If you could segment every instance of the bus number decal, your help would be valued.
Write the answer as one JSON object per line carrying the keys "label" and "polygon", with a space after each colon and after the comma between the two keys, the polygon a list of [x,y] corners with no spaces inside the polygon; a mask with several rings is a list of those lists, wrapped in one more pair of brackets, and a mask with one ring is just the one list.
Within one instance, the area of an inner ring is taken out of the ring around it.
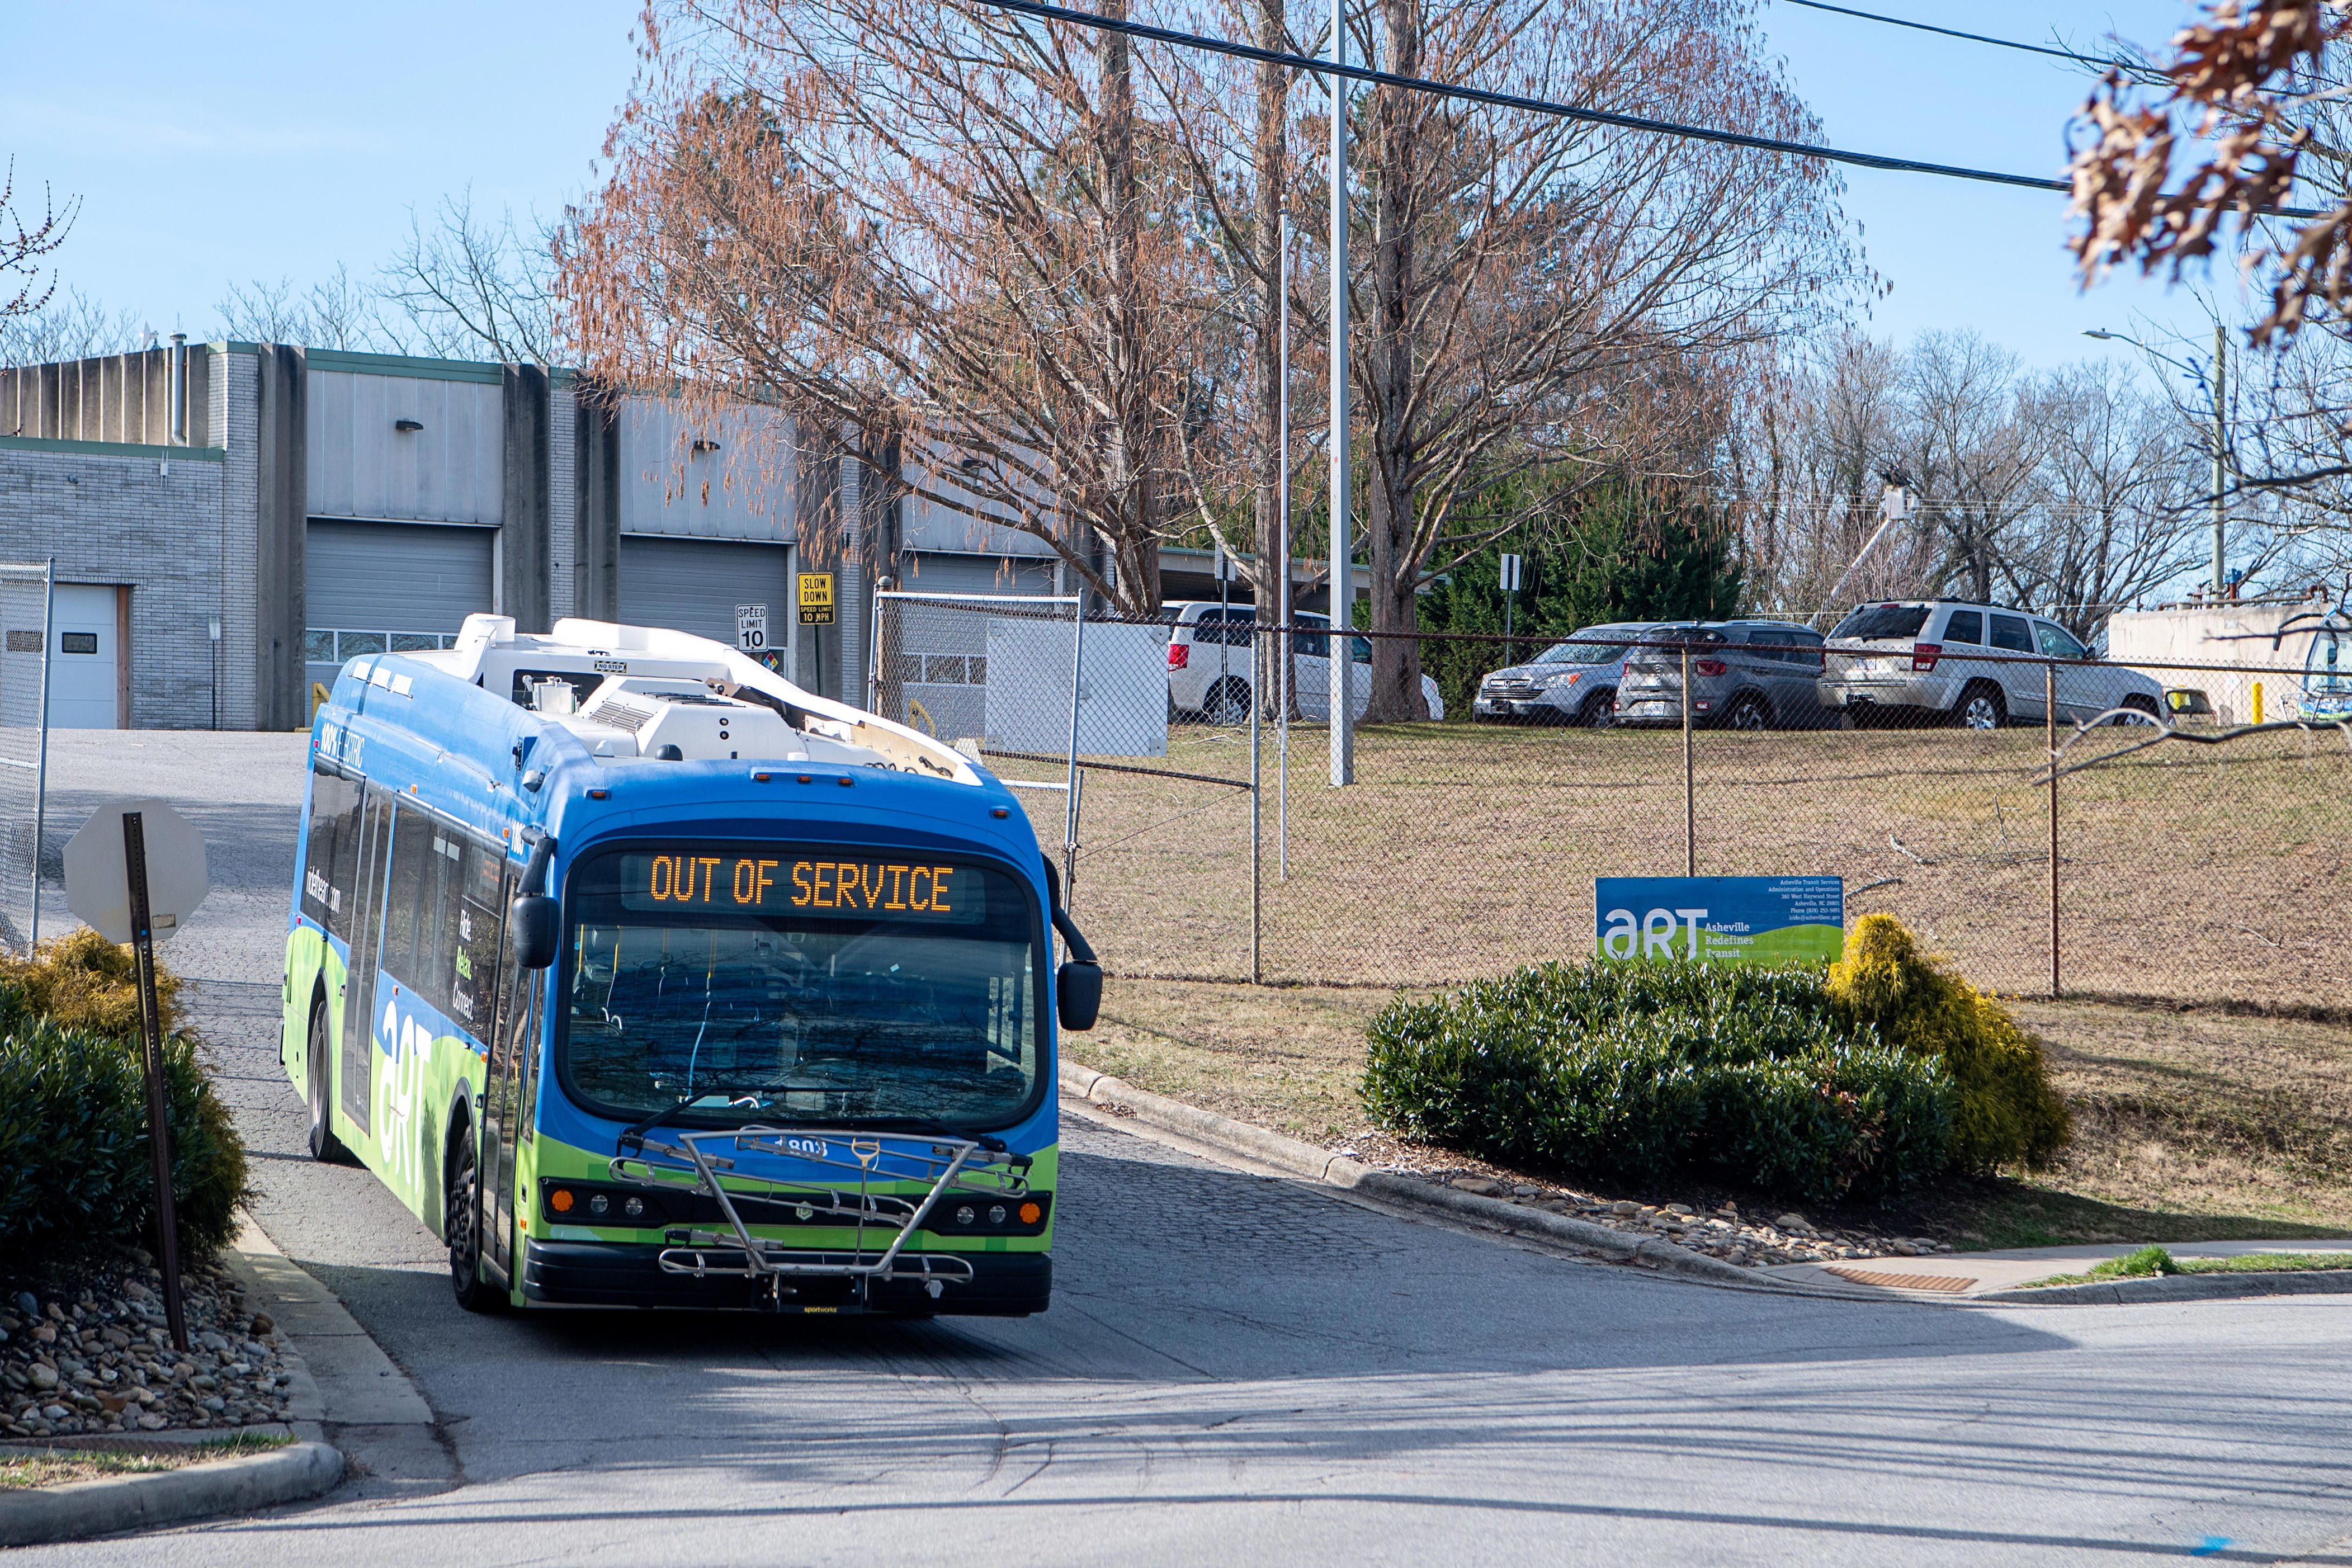
{"label": "bus number decal", "polygon": [[791,1152],[818,1159],[829,1158],[829,1145],[823,1140],[787,1136],[783,1141],[784,1147]]}

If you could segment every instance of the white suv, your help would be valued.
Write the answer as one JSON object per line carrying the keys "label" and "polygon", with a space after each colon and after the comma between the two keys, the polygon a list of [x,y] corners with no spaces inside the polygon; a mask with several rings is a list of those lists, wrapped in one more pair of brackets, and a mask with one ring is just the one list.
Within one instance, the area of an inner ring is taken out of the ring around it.
{"label": "white suv", "polygon": [[2079,723],[2120,708],[2157,723],[2165,700],[2161,685],[2133,669],[2103,662],[2049,664],[2095,658],[2067,630],[2048,619],[1986,605],[1940,600],[1879,603],[1859,606],[1832,630],[1825,646],[1826,668],[1817,682],[1822,702],[1832,713],[1842,710],[1860,726],[1875,721],[1915,724],[1942,720],[1977,729],[1997,729],[2015,719],[2040,721],[2046,716],[2045,669],[2053,673],[2059,719]]}
{"label": "white suv", "polygon": [[[1174,622],[1168,651],[1171,709],[1176,714],[1196,714],[1211,724],[1239,725],[1248,722],[1253,679],[1252,640],[1256,635],[1247,628],[1256,616],[1249,605],[1224,606],[1215,602],[1178,602],[1165,606]],[[1328,617],[1310,612],[1294,612],[1293,626],[1305,628],[1294,634],[1298,710],[1309,721],[1328,721],[1329,715]],[[1352,637],[1349,641],[1358,671],[1351,680],[1350,704],[1354,716],[1360,719],[1370,703],[1370,640]],[[1435,682],[1424,674],[1421,686],[1432,720],[1444,719],[1444,703]]]}

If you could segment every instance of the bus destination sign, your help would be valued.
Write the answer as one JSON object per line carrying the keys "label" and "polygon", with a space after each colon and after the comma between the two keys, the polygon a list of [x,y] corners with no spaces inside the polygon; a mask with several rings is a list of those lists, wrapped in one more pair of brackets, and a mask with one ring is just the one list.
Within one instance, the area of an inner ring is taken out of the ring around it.
{"label": "bus destination sign", "polygon": [[714,847],[688,847],[673,853],[629,853],[621,858],[621,902],[628,910],[653,912],[724,912],[750,915],[865,915],[952,923],[978,922],[985,912],[979,869],[940,862],[793,854],[779,857]]}

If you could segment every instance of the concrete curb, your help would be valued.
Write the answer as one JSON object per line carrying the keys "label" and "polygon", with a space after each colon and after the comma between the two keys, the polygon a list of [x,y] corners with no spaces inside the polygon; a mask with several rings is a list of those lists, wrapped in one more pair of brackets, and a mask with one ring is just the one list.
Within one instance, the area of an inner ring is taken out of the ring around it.
{"label": "concrete curb", "polygon": [[1614,1228],[1380,1171],[1296,1139],[1242,1123],[1142,1089],[1091,1068],[1065,1061],[1058,1071],[1063,1092],[1093,1106],[1122,1106],[1140,1121],[1223,1152],[1397,1206],[1435,1210],[1486,1226],[1565,1243],[1665,1273],[1750,1289],[1798,1290],[1803,1289],[1656,1237],[1635,1237]]}
{"label": "concrete curb", "polygon": [[[37,1544],[159,1527],[222,1513],[243,1512],[317,1496],[337,1484],[345,1472],[341,1452],[322,1442],[299,1442],[267,1453],[194,1466],[183,1469],[70,1483],[50,1489],[0,1490],[0,1547]],[[73,1440],[66,1437],[52,1447],[70,1449]]]}
{"label": "concrete curb", "polygon": [[1965,1303],[2032,1304],[2063,1305],[2193,1300],[2286,1295],[2352,1293],[2352,1270],[2312,1270],[2263,1273],[2196,1274],[2139,1278],[2072,1286],[2011,1289],[1963,1298]]}

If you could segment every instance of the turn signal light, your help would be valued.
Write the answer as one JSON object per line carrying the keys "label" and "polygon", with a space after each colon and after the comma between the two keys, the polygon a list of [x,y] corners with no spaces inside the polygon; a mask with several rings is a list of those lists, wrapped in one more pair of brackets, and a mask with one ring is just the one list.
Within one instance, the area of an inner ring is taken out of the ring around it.
{"label": "turn signal light", "polygon": [[1941,650],[1939,644],[1919,643],[1915,646],[1912,667],[1916,672],[1932,671],[1936,668]]}
{"label": "turn signal light", "polygon": [[1183,669],[1189,667],[1189,645],[1171,643],[1168,650],[1168,665],[1171,669]]}
{"label": "turn signal light", "polygon": [[572,1193],[567,1189],[558,1188],[551,1194],[548,1201],[551,1208],[559,1214],[569,1213],[574,1205],[574,1198]]}
{"label": "turn signal light", "polygon": [[1042,1207],[1034,1201],[1022,1203],[1018,1211],[1020,1221],[1025,1225],[1034,1225],[1041,1219],[1043,1212]]}

